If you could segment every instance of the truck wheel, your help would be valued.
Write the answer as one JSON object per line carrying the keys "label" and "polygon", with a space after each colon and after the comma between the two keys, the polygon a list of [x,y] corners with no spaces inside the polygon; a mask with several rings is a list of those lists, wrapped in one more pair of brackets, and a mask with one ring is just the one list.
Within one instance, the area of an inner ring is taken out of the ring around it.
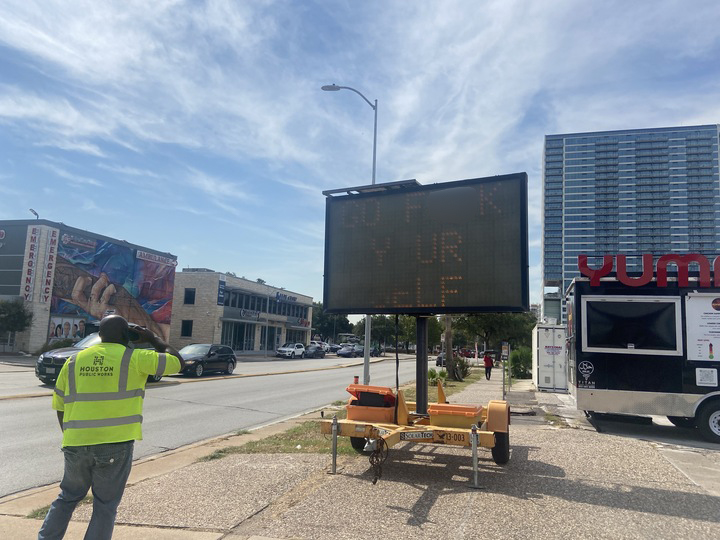
{"label": "truck wheel", "polygon": [[702,436],[707,440],[714,443],[720,443],[720,401],[713,401],[704,405],[698,416],[697,425]]}
{"label": "truck wheel", "polygon": [[350,437],[350,442],[353,449],[359,453],[364,453],[364,449],[366,444],[366,438],[358,437]]}
{"label": "truck wheel", "polygon": [[667,416],[668,420],[674,425],[681,428],[695,428],[696,426],[694,417],[689,417]]}
{"label": "truck wheel", "polygon": [[501,465],[507,464],[510,458],[509,433],[495,432],[495,446],[491,449],[492,457],[496,464]]}

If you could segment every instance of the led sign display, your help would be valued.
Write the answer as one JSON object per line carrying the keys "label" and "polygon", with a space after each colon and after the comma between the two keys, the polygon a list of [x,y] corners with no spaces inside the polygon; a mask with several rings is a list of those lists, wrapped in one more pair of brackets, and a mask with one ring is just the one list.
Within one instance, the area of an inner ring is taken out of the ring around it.
{"label": "led sign display", "polygon": [[324,280],[324,309],[333,313],[402,313],[413,314],[467,312],[521,312],[529,309],[527,217],[527,173],[516,174],[380,191],[328,197],[326,207],[325,271]]}

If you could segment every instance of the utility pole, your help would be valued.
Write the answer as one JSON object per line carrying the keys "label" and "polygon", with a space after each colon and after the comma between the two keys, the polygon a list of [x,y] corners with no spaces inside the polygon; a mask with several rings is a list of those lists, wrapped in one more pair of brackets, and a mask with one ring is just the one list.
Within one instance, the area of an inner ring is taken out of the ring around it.
{"label": "utility pole", "polygon": [[445,321],[446,325],[445,330],[445,361],[449,377],[453,380],[456,380],[455,373],[455,366],[453,354],[452,335],[452,318],[450,314],[445,314]]}

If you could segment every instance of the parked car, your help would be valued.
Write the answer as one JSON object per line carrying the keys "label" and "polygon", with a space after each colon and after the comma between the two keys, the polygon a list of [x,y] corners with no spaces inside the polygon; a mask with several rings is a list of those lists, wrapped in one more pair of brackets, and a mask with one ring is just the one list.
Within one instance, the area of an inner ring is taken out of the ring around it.
{"label": "parked car", "polygon": [[437,356],[436,362],[436,366],[444,367],[445,365],[445,354],[446,353],[442,352]]}
{"label": "parked car", "polygon": [[208,372],[222,372],[229,375],[232,374],[237,363],[237,359],[233,351],[230,347],[216,344],[192,344],[184,347],[178,351],[185,362],[185,368],[180,372],[184,374],[189,374],[199,377]]}
{"label": "parked car", "polygon": [[278,348],[276,352],[276,356],[282,357],[293,358],[299,357],[304,359],[305,353],[305,346],[301,343],[285,343],[283,346]]}
{"label": "parked car", "polygon": [[[42,383],[50,385],[55,383],[62,367],[71,356],[82,350],[101,343],[101,340],[97,332],[93,332],[70,347],[59,348],[44,352],[38,358],[36,362],[35,369],[36,377],[40,379]],[[153,348],[149,343],[130,342],[129,347],[135,349],[151,349]],[[162,376],[152,376],[147,377],[149,382],[157,382],[161,380]],[[134,325],[130,324],[131,330]]]}
{"label": "parked car", "polygon": [[337,351],[337,355],[343,357],[353,357],[364,356],[364,346],[359,344],[346,344],[344,347]]}
{"label": "parked car", "polygon": [[305,350],[305,357],[310,358],[325,358],[325,352],[321,345],[316,345],[310,344]]}
{"label": "parked car", "polygon": [[348,344],[332,344],[330,345],[329,346],[329,352],[337,353],[337,351],[341,349],[344,346]]}

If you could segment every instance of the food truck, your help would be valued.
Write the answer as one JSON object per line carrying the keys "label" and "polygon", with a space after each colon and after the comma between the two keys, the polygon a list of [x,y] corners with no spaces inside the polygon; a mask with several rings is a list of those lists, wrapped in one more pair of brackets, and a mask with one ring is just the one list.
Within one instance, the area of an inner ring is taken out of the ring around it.
{"label": "food truck", "polygon": [[632,275],[627,271],[626,255],[604,255],[601,268],[589,268],[586,255],[579,255],[578,266],[582,277],[574,279],[566,292],[568,347],[571,392],[575,394],[578,409],[588,412],[667,416],[673,424],[683,427],[696,427],[707,440],[720,444],[720,387],[717,382],[720,365],[720,256],[711,263],[704,255],[694,254],[681,255],[671,254],[658,257],[643,255],[643,272]]}

